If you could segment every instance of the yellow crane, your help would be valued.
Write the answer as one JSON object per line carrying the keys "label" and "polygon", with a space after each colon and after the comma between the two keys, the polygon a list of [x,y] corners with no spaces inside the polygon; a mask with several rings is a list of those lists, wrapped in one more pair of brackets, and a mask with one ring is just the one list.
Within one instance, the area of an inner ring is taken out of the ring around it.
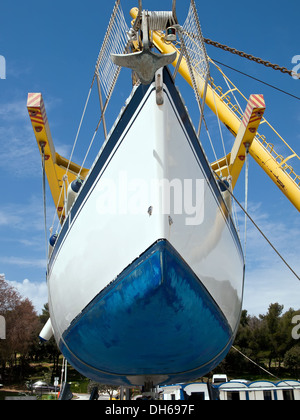
{"label": "yellow crane", "polygon": [[57,153],[53,142],[50,130],[49,123],[43,99],[41,93],[28,93],[27,107],[29,115],[41,155],[45,163],[45,170],[54,203],[56,207],[58,217],[62,224],[65,217],[65,197],[67,193],[68,185],[78,178],[78,174],[83,180],[87,175],[89,170],[85,168],[81,169],[80,166],[68,160]]}
{"label": "yellow crane", "polygon": [[[253,125],[251,116],[249,120],[243,138],[240,131],[242,127],[245,116],[240,113],[237,107],[234,107],[228,99],[228,94],[239,90],[232,84],[233,88],[224,94],[218,87],[212,84],[208,84],[206,94],[205,101],[208,106],[219,118],[226,126],[236,138],[232,151],[229,155],[216,162],[212,163],[212,167],[217,173],[221,168],[222,173],[232,177],[232,184],[234,187],[242,168],[246,153],[247,148],[245,146],[249,147],[250,154],[283,193],[300,212],[300,176],[296,174],[292,166],[289,165],[291,159],[295,158],[300,160],[296,152],[292,150],[284,140],[279,136],[291,152],[286,158],[276,152],[273,144],[267,142],[265,138],[256,132],[260,123],[264,122],[268,124],[261,114]],[[174,43],[167,41],[164,33],[159,31],[153,31],[153,42],[156,48],[163,54],[169,54],[177,51],[177,57],[173,64],[174,67],[179,66],[178,71],[185,80],[193,87],[193,83],[190,74],[188,63],[185,56],[182,57],[180,51]],[[204,97],[205,85],[205,80],[198,71],[194,68],[194,74],[197,79],[198,92],[201,97]],[[253,107],[254,113],[263,113],[265,106],[264,101],[257,107],[257,111]],[[138,15],[138,8],[133,8],[130,12],[131,17],[136,19]],[[249,101],[246,109],[248,109]]]}
{"label": "yellow crane", "polygon": [[[205,97],[205,101],[209,108],[214,112],[236,138],[230,153],[217,161],[211,163],[212,168],[219,176],[226,177],[230,176],[232,180],[232,187],[234,188],[244,165],[246,153],[250,154],[294,206],[300,212],[300,176],[296,174],[289,162],[293,159],[300,159],[298,155],[271,126],[263,116],[266,106],[262,95],[250,95],[244,114],[240,111],[238,107],[232,103],[230,95],[238,93],[246,99],[233,83],[225,76],[221,69],[216,66],[230,85],[227,92],[223,93],[222,89],[214,84],[212,79],[208,85],[199,71],[194,66],[193,70],[199,95]],[[65,215],[65,204],[68,185],[78,178],[85,179],[90,169],[83,168],[59,155],[55,150],[43,99],[41,93],[29,93],[27,107],[39,149],[45,163],[45,170],[59,220],[63,222]],[[151,41],[162,54],[171,54],[176,52],[177,57],[173,64],[184,79],[194,88],[188,61],[177,46],[176,42],[167,42],[165,33],[161,31],[152,31]],[[261,124],[268,124],[289,150],[286,157],[277,153],[273,144],[257,132]],[[136,19],[139,13],[139,8],[133,8],[130,12],[132,18]],[[142,47],[136,41],[137,50]]]}

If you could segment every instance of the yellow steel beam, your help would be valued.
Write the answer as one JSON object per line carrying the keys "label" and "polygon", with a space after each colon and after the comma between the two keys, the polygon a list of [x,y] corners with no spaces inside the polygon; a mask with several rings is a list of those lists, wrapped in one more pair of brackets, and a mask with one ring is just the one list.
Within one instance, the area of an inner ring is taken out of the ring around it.
{"label": "yellow steel beam", "polygon": [[[52,195],[54,203],[57,209],[57,213],[60,220],[63,221],[65,216],[64,205],[64,191],[62,190],[64,187],[64,178],[66,175],[69,183],[70,183],[76,180],[81,168],[77,165],[71,162],[69,168],[67,175],[66,170],[68,166],[68,161],[57,153],[56,153],[51,134],[48,120],[43,99],[41,93],[29,93],[28,96],[27,107],[39,149],[42,157],[42,151],[44,148],[45,158],[45,169],[49,185]],[[84,179],[88,173],[88,169],[82,169],[80,176]]]}
{"label": "yellow steel beam", "polygon": [[[263,145],[259,142],[257,138],[254,138],[249,153],[262,168],[277,186],[300,212],[300,191],[299,187],[287,173],[282,168],[274,158]],[[232,133],[236,137],[240,127],[241,121],[238,117],[222,100],[212,87],[208,85],[206,97],[206,103],[209,107],[220,119]],[[177,58],[173,64],[175,68],[180,56],[180,51],[171,43],[165,41],[165,33],[158,32],[153,32],[153,42],[157,49],[163,54],[168,54],[177,51]],[[184,56],[179,67],[179,72],[190,85],[193,88],[193,84],[190,75],[188,65]],[[205,82],[199,75],[195,75],[197,79],[197,84],[199,87],[199,94],[203,97]],[[132,18],[136,19],[138,12],[138,8],[134,8],[129,12]]]}
{"label": "yellow steel beam", "polygon": [[214,171],[218,173],[219,176],[231,176],[232,182],[232,188],[234,188],[239,177],[245,161],[247,151],[249,151],[254,140],[265,111],[265,103],[263,95],[251,95],[248,102],[246,109],[231,152],[227,157],[214,163],[211,165]]}

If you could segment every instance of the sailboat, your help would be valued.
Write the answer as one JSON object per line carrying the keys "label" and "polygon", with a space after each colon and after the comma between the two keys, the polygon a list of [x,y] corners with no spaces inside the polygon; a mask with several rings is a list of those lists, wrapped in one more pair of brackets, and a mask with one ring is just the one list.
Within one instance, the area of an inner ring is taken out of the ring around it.
{"label": "sailboat", "polygon": [[[94,79],[97,83],[105,135],[105,141],[90,170],[63,158],[55,151],[41,94],[28,94],[28,109],[43,160],[44,172],[47,176],[61,224],[60,232],[51,237],[47,273],[50,319],[40,336],[47,339],[53,334],[61,351],[70,364],[83,375],[100,383],[129,386],[150,384],[161,385],[192,381],[205,375],[216,367],[228,353],[236,336],[242,309],[245,265],[243,251],[232,214],[231,193],[248,151],[256,137],[257,129],[263,116],[265,105],[263,95],[252,95],[244,115],[237,126],[235,147],[229,158],[227,175],[222,177],[221,162],[209,163],[199,137],[205,100],[211,93],[208,82],[209,66],[195,4],[192,0],[188,20],[193,22],[194,36],[178,24],[175,0],[171,12],[150,12],[142,9],[142,0],[131,12],[134,21],[127,33],[123,29],[126,24],[119,0],[117,0],[105,39],[97,61]],[[105,123],[106,106],[117,77],[123,67],[132,72],[134,81],[132,92],[111,130],[108,134]],[[186,72],[195,91],[201,114],[199,129],[195,129],[169,66],[173,63],[176,72]],[[163,39],[161,53],[153,53],[153,46]],[[181,51],[177,51],[176,40],[181,40]],[[105,104],[102,95],[103,90],[107,93]],[[191,54],[191,49],[198,55],[196,60]],[[196,72],[201,64],[204,70]],[[188,47],[189,41],[196,46]]]}

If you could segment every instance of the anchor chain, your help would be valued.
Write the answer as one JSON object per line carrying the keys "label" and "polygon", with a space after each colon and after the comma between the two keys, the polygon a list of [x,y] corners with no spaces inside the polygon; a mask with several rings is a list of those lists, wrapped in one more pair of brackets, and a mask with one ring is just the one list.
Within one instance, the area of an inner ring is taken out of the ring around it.
{"label": "anchor chain", "polygon": [[209,45],[211,45],[215,47],[247,59],[249,60],[281,72],[285,74],[289,74],[291,77],[295,77],[295,72],[292,70],[287,69],[286,67],[282,67],[277,64],[274,64],[270,62],[246,53],[244,52],[212,40],[207,38],[204,38],[205,43]]}

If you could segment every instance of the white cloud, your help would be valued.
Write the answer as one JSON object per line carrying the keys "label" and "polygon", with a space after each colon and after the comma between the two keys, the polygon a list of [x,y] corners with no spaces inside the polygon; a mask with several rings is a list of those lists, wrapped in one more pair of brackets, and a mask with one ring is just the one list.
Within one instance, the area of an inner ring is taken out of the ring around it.
{"label": "white cloud", "polygon": [[266,313],[270,304],[277,302],[285,307],[285,311],[291,307],[296,310],[300,309],[300,283],[281,262],[274,263],[274,261],[270,261],[270,264],[263,267],[259,267],[246,271],[246,277],[244,295],[244,303],[243,308],[247,310],[252,315],[257,315]]}
{"label": "white cloud", "polygon": [[21,267],[46,268],[46,259],[38,259],[22,258],[11,256],[5,256],[7,257],[2,257],[0,258],[0,262],[3,264],[8,264]]}
{"label": "white cloud", "polygon": [[[300,282],[292,273],[249,220],[248,223],[247,248],[246,277],[244,299],[244,303],[243,307],[252,315],[257,315],[266,313],[270,304],[277,302],[285,306],[285,311],[292,307],[297,311],[300,307]],[[251,203],[249,209],[250,214],[263,232],[295,272],[300,276],[300,266],[299,255],[300,247],[299,240],[300,232],[298,220],[291,218],[275,218],[262,209],[261,205]],[[239,226],[243,227],[242,220]]]}
{"label": "white cloud", "polygon": [[30,135],[28,124],[22,122],[13,126],[9,126],[6,124],[0,128],[0,144],[1,148],[0,161],[0,168],[2,168],[5,173],[13,174],[13,177],[24,177],[29,176],[33,177],[37,176],[41,176],[41,161],[33,133]]}
{"label": "white cloud", "polygon": [[[8,226],[12,229],[16,229],[20,231],[26,231],[30,230],[31,234],[30,239],[32,239],[32,232],[40,232],[44,230],[44,212],[42,198],[32,195],[24,203],[24,201],[17,203],[8,203],[10,202],[1,203],[0,216],[0,227]],[[48,207],[48,223],[52,222],[54,211],[51,206],[52,204],[52,200],[50,205]]]}
{"label": "white cloud", "polygon": [[29,119],[27,110],[26,105],[26,100],[18,100],[8,103],[4,103],[0,104],[0,118],[4,121],[12,121],[14,122],[22,120],[24,121],[26,117]]}
{"label": "white cloud", "polygon": [[14,281],[8,281],[8,283],[16,289],[17,289],[20,294],[23,298],[28,298],[32,302],[34,307],[38,314],[41,314],[42,310],[44,306],[48,301],[48,291],[46,282],[38,283],[34,283],[27,279],[25,279],[22,283]]}
{"label": "white cloud", "polygon": [[[41,177],[41,159],[34,133],[27,110],[26,98],[21,100],[20,99],[5,103],[0,103],[0,166],[4,171],[13,174],[13,177]],[[56,141],[56,145],[57,151],[65,157],[69,157],[71,146]],[[47,98],[47,102],[46,106],[48,111],[60,104],[61,100],[57,98]]]}
{"label": "white cloud", "polygon": [[[19,216],[9,213],[6,211],[0,210],[0,226],[8,226],[17,225],[19,222],[20,224],[21,219]],[[3,209],[3,206],[2,207]]]}

